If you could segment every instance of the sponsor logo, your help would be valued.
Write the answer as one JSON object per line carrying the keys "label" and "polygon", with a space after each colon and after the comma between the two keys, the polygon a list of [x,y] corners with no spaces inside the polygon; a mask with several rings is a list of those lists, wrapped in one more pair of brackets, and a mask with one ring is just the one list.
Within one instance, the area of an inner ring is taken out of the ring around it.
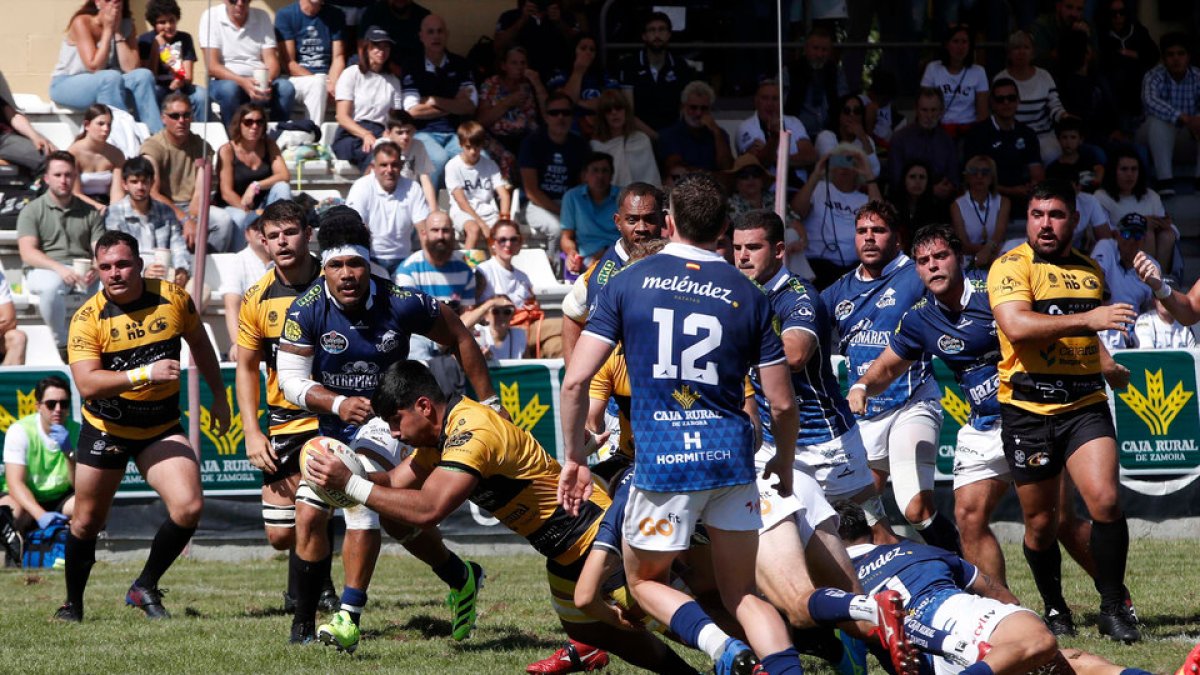
{"label": "sponsor logo", "polygon": [[1145,393],[1131,382],[1127,390],[1118,394],[1119,398],[1128,405],[1130,409],[1147,426],[1152,436],[1164,436],[1168,434],[1171,424],[1194,396],[1195,392],[1186,390],[1181,379],[1176,381],[1169,395],[1166,392],[1162,368],[1152,373],[1148,370],[1144,370],[1145,382]]}
{"label": "sponsor logo", "polygon": [[1003,294],[1012,293],[1015,289],[1015,279],[1011,276],[1005,276],[998,282],[996,290]]}
{"label": "sponsor logo", "polygon": [[285,322],[282,332],[284,339],[291,341],[295,341],[302,338],[302,330],[299,324],[292,318],[288,318]]}
{"label": "sponsor logo", "polygon": [[684,410],[689,410],[700,397],[699,393],[692,390],[689,384],[685,384],[672,393],[672,397]]}
{"label": "sponsor logo", "polygon": [[326,386],[339,389],[360,391],[373,389],[377,386],[379,377],[379,366],[374,363],[363,361],[357,361],[342,365],[342,373],[334,373],[322,372],[322,381]]}
{"label": "sponsor logo", "polygon": [[1050,462],[1050,457],[1049,453],[1043,452],[1037,452],[1027,457],[1025,464],[1030,467],[1040,467],[1048,465]]}
{"label": "sponsor logo", "polygon": [[944,353],[950,355],[961,353],[965,346],[962,340],[953,336],[943,335],[938,339],[937,344],[938,348]]}
{"label": "sponsor logo", "polygon": [[80,309],[75,316],[75,321],[80,322],[86,322],[90,320],[95,312],[95,307],[91,304]]}
{"label": "sponsor logo", "polygon": [[382,335],[378,344],[376,344],[376,350],[381,353],[387,353],[395,350],[399,343],[399,337],[397,332],[393,330],[388,330]]}
{"label": "sponsor logo", "polygon": [[267,318],[269,323],[274,323],[278,320],[279,316],[277,311],[271,310],[268,314]]}
{"label": "sponsor logo", "polygon": [[736,307],[737,303],[731,298],[732,290],[718,286],[711,281],[700,282],[691,279],[689,274],[688,275],[667,277],[648,276],[643,279],[642,285],[643,289],[659,290],[685,294],[714,299]]}
{"label": "sponsor logo", "polygon": [[854,308],[854,303],[850,300],[843,300],[836,305],[834,313],[835,319],[840,321],[846,319],[852,312]]}
{"label": "sponsor logo", "polygon": [[890,288],[875,302],[875,307],[880,309],[895,306],[896,302],[895,295],[895,289]]}
{"label": "sponsor logo", "polygon": [[666,518],[658,519],[657,520],[651,517],[646,517],[639,522],[638,529],[640,533],[646,536],[653,536],[658,535],[670,537],[674,532],[676,523],[679,523],[679,517],[675,514],[669,513]]}
{"label": "sponsor logo", "polygon": [[1057,287],[1059,280],[1057,275],[1052,272],[1049,272],[1047,277],[1051,287]]}
{"label": "sponsor logo", "polygon": [[944,392],[941,402],[944,411],[948,414],[961,426],[965,425],[969,418],[970,409],[965,400],[949,387],[946,386],[942,388]]}
{"label": "sponsor logo", "polygon": [[334,354],[339,354],[345,352],[348,347],[348,339],[343,335],[335,331],[329,331],[321,336],[320,341],[321,346],[327,353]]}
{"label": "sponsor logo", "polygon": [[803,319],[811,319],[815,314],[811,305],[807,304],[802,304],[796,308],[796,315]]}
{"label": "sponsor logo", "polygon": [[87,349],[88,345],[87,340],[81,336],[73,336],[70,341],[70,346],[72,351],[83,351]]}
{"label": "sponsor logo", "polygon": [[1097,290],[1099,287],[1098,281],[1093,277],[1084,277],[1083,285],[1086,289],[1093,290]]}
{"label": "sponsor logo", "polygon": [[169,327],[169,321],[164,317],[159,317],[152,321],[148,328],[149,332],[153,334],[161,333]]}
{"label": "sponsor logo", "polygon": [[119,341],[121,336],[121,333],[119,329],[114,326],[110,331],[110,337],[112,340]]}
{"label": "sponsor logo", "polygon": [[534,428],[550,409],[550,405],[540,403],[540,394],[536,393],[527,401],[522,404],[519,387],[519,383],[514,381],[510,384],[499,383],[501,405],[508,414],[513,424],[524,431],[532,433]]}
{"label": "sponsor logo", "polygon": [[468,431],[456,434],[447,440],[444,445],[445,448],[453,448],[462,446],[469,442],[473,436],[473,432]]}

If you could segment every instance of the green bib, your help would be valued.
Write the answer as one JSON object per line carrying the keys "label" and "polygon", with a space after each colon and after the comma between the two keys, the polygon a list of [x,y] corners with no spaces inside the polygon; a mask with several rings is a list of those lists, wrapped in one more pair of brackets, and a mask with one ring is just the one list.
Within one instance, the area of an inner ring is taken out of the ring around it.
{"label": "green bib", "polygon": [[[69,462],[64,452],[57,448],[51,448],[41,432],[39,415],[34,413],[17,421],[14,426],[19,425],[24,431],[28,439],[26,454],[26,481],[37,501],[44,502],[53,500],[70,490]],[[0,491],[8,492],[7,479],[0,474]]]}

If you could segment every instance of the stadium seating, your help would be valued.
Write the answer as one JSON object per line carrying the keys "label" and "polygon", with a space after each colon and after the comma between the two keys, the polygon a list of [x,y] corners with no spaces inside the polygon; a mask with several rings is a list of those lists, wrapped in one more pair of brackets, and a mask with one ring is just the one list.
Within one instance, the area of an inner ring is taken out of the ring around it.
{"label": "stadium seating", "polygon": [[26,365],[35,366],[60,366],[65,365],[55,345],[53,334],[49,327],[44,325],[23,325],[18,327],[27,334]]}

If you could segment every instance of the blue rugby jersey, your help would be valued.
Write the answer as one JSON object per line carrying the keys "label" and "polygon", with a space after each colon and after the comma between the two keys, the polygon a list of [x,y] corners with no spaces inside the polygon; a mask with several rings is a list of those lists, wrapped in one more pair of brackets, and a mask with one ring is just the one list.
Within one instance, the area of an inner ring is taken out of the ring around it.
{"label": "blue rugby jersey", "polygon": [[[815,287],[793,275],[784,267],[764,285],[775,313],[781,323],[781,334],[791,330],[800,330],[811,334],[817,339],[817,346],[803,370],[791,374],[800,421],[797,445],[813,445],[830,441],[846,433],[856,423],[830,363],[831,345],[830,318]],[[774,445],[774,438],[770,428],[772,420],[770,406],[764,394],[757,370],[753,370],[751,374],[764,442]]]}
{"label": "blue rugby jersey", "polygon": [[964,273],[963,312],[953,312],[929,293],[905,314],[891,341],[891,348],[904,360],[915,360],[932,355],[938,356],[951,369],[970,406],[969,423],[977,430],[989,430],[999,422],[1000,411],[997,396],[999,381],[997,365],[1000,359],[1000,350],[996,327],[987,292],[987,272],[979,270],[971,270]]}
{"label": "blue rugby jersey", "polygon": [[[847,358],[851,382],[865,374],[875,359],[887,348],[903,314],[923,296],[925,289],[917,274],[915,265],[907,255],[901,253],[886,266],[878,279],[862,279],[855,268],[821,293],[821,300],[834,322],[839,338],[839,352]],[[867,400],[866,419],[905,405],[919,387],[932,378],[931,358],[927,354],[914,362],[911,368],[890,385],[884,392]]]}
{"label": "blue rugby jersey", "polygon": [[[403,288],[381,277],[372,276],[370,291],[365,306],[354,312],[346,312],[330,294],[325,280],[315,284],[292,303],[282,331],[281,343],[314,350],[313,379],[337,395],[372,397],[382,373],[391,363],[407,358],[411,333],[426,334],[431,330],[441,310],[437,300],[421,292]],[[320,414],[319,420],[320,433],[350,444],[358,427],[341,421],[335,414]]]}
{"label": "blue rugby jersey", "polygon": [[764,291],[714,252],[672,242],[659,253],[629,266],[607,284],[583,332],[611,344],[623,342],[632,392],[631,423],[637,443],[635,484],[639,489],[663,492],[690,492],[755,482],[753,425],[743,410],[745,378],[750,368],[784,361],[776,320]]}
{"label": "blue rugby jersey", "polygon": [[968,589],[974,582],[978,573],[975,566],[952,553],[942,549],[909,541],[890,546],[865,544],[849,546],[848,551],[864,592],[871,595],[886,590],[896,590],[902,594],[906,610],[924,623],[929,624],[935,612],[945,600]]}
{"label": "blue rugby jersey", "polygon": [[625,251],[622,240],[618,240],[615,244],[607,249],[604,253],[593,265],[587,273],[586,286],[586,304],[589,315],[594,311],[599,292],[603,288],[623,269],[628,262],[628,255]]}

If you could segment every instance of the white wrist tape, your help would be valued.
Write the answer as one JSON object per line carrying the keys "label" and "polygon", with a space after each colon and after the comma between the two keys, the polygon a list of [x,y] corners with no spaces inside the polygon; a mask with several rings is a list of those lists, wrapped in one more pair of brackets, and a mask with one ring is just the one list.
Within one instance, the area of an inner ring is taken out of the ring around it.
{"label": "white wrist tape", "polygon": [[855,383],[850,386],[850,391],[857,389],[861,389],[865,393],[867,389],[867,385],[864,383]]}
{"label": "white wrist tape", "polygon": [[347,397],[343,395],[336,396],[331,405],[331,412],[335,415],[340,416],[340,407]]}
{"label": "white wrist tape", "polygon": [[373,489],[374,485],[370,480],[356,475],[352,475],[349,480],[344,491],[350,497],[360,504],[366,503]]}
{"label": "white wrist tape", "polygon": [[1160,288],[1153,293],[1157,299],[1163,300],[1171,296],[1173,292],[1172,288],[1165,283],[1161,283]]}

